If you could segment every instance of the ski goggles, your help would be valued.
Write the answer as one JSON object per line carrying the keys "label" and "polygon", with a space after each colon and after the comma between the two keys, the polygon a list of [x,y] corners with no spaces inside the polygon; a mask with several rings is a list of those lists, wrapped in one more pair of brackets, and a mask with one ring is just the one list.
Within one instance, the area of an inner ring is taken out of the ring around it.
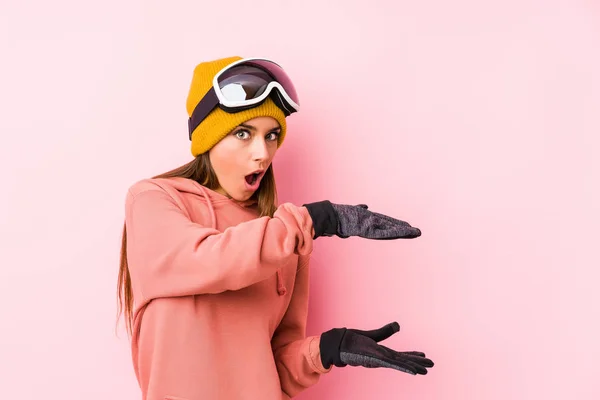
{"label": "ski goggles", "polygon": [[299,110],[299,99],[292,81],[284,70],[276,63],[270,60],[262,58],[245,58],[228,65],[216,74],[211,88],[194,109],[188,121],[190,141],[193,132],[202,121],[217,107],[229,113],[238,112],[259,106],[270,96],[274,102],[284,113],[286,117]]}

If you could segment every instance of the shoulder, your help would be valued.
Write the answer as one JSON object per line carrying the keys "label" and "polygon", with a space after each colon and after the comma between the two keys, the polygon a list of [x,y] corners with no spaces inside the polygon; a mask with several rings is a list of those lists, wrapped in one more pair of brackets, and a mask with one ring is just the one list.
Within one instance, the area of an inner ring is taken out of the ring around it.
{"label": "shoulder", "polygon": [[130,205],[140,198],[163,200],[170,200],[170,202],[180,203],[177,201],[178,195],[178,191],[174,188],[170,178],[148,178],[137,181],[128,187],[125,201],[127,205]]}
{"label": "shoulder", "polygon": [[164,191],[163,184],[161,184],[164,179],[147,178],[149,179],[143,179],[133,183],[127,190],[127,196],[130,196],[134,198],[142,193],[149,191]]}

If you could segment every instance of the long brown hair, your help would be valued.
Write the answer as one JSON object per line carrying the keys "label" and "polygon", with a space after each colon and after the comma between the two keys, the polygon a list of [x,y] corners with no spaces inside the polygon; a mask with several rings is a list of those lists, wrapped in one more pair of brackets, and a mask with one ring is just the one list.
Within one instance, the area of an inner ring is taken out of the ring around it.
{"label": "long brown hair", "polygon": [[[117,292],[118,307],[117,316],[117,323],[122,314],[124,314],[128,335],[132,334],[134,300],[127,260],[127,237],[125,223],[123,227],[120,256],[120,266],[118,275]],[[208,188],[214,190],[219,187],[218,179],[213,169],[207,152],[199,155],[192,161],[184,165],[159,175],[152,178],[170,178],[179,177],[191,179]],[[260,217],[265,216],[270,216],[272,217],[277,207],[277,193],[272,164],[267,170],[262,180],[259,188],[253,196],[256,199]]]}

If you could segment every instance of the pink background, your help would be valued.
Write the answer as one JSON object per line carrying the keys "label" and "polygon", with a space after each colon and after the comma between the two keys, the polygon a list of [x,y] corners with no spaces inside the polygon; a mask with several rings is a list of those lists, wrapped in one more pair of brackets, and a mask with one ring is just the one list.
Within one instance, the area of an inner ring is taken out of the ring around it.
{"label": "pink background", "polygon": [[131,183],[190,161],[184,100],[193,68],[200,61],[229,55],[266,56],[281,62],[296,82],[303,110],[289,119],[290,133],[275,162],[282,200],[299,203],[325,199],[345,203],[367,202],[372,209],[400,217],[423,229],[423,237],[409,241],[373,242],[357,239],[319,241],[314,255],[309,335],[339,326],[370,329],[397,319],[403,330],[384,344],[397,349],[425,351],[436,363],[429,375],[416,377],[389,370],[336,369],[300,399],[600,399],[600,313],[599,274],[600,178],[600,6],[595,1],[302,1],[206,2],[120,1],[88,2],[59,0],[0,2],[0,94],[3,180],[0,213],[0,397],[8,399],[139,399],[125,330],[114,331],[116,279],[125,190]]}

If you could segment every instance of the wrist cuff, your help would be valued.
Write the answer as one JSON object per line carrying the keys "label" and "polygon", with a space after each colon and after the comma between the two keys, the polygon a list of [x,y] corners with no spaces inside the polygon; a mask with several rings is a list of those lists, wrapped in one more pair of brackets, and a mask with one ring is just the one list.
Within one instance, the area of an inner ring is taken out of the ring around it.
{"label": "wrist cuff", "polygon": [[340,360],[340,348],[342,340],[346,332],[346,328],[336,328],[322,334],[320,340],[320,351],[321,361],[325,369],[329,368],[332,364],[338,367],[343,367],[347,365]]}
{"label": "wrist cuff", "polygon": [[315,231],[314,239],[321,236],[332,236],[337,234],[338,228],[337,214],[336,213],[331,202],[327,200],[323,201],[317,202],[302,205],[308,209],[308,211],[311,217],[313,223],[313,227]]}

